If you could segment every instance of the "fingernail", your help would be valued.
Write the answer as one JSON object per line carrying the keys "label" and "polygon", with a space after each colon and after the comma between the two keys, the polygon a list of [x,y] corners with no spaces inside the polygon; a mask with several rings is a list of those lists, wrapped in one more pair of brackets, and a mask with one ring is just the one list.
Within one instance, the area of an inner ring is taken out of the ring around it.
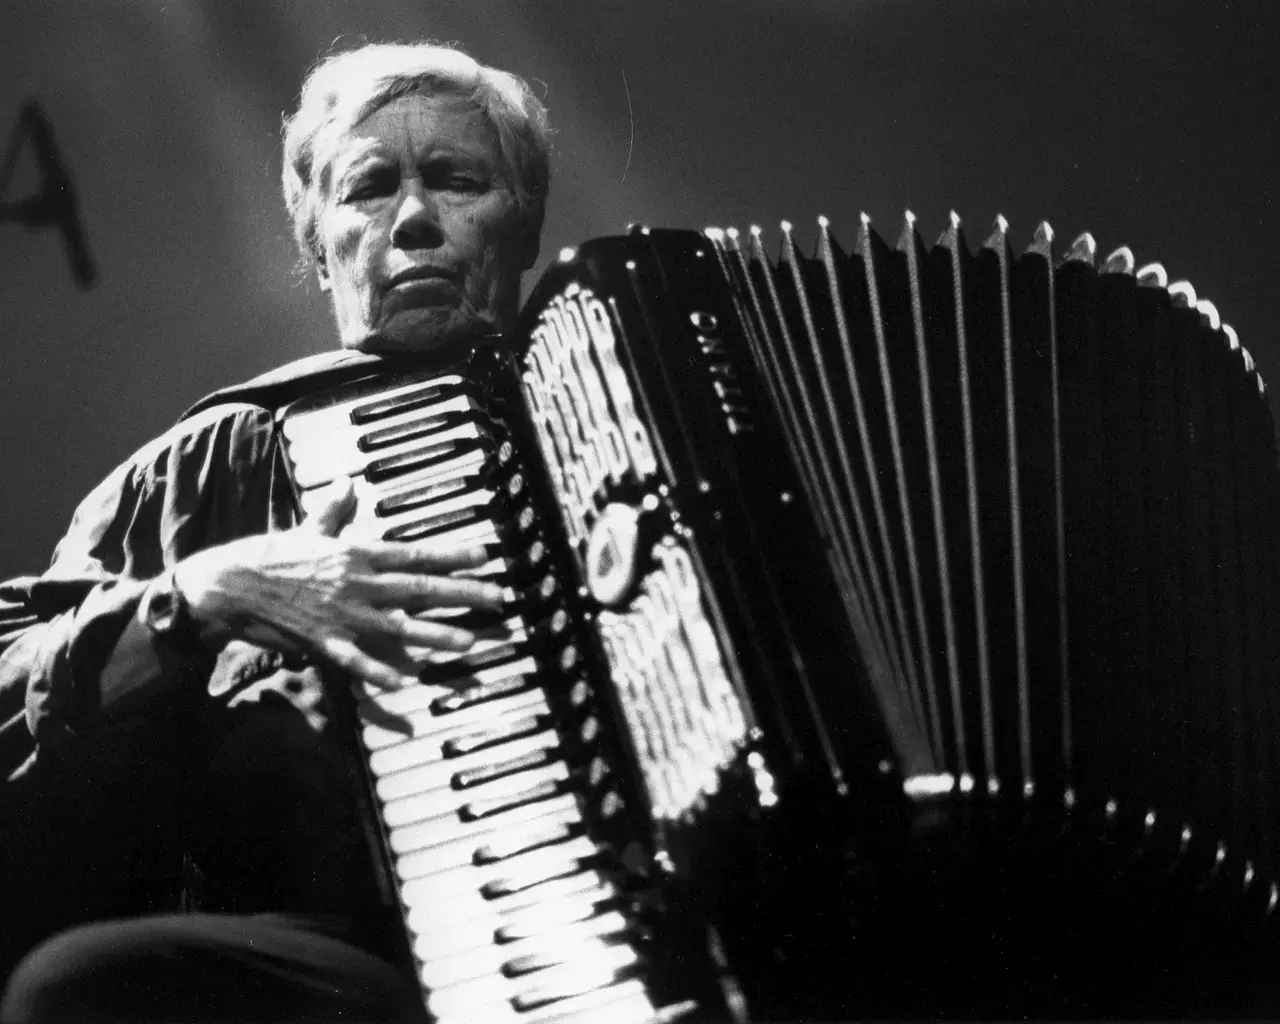
{"label": "fingernail", "polygon": [[502,587],[496,584],[487,584],[484,586],[483,599],[491,604],[498,604],[503,601],[504,591]]}
{"label": "fingernail", "polygon": [[456,645],[459,650],[464,650],[471,647],[476,642],[476,637],[474,633],[464,630],[459,630],[456,639]]}

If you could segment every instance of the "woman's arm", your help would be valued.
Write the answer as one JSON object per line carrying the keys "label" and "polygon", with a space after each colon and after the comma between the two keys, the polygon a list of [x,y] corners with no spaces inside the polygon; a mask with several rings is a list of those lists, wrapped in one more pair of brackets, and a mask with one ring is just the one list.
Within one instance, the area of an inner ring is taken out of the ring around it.
{"label": "woman's arm", "polygon": [[[92,726],[101,711],[128,696],[171,687],[204,685],[216,659],[217,641],[233,635],[289,653],[311,653],[381,687],[405,682],[423,648],[466,646],[472,636],[442,622],[418,621],[412,614],[435,605],[495,606],[497,590],[489,585],[444,577],[454,567],[475,564],[475,554],[444,555],[417,545],[354,545],[336,535],[353,511],[349,488],[336,489],[328,505],[300,527],[270,412],[250,406],[211,409],[150,445],[112,474],[82,503],[48,573],[27,587],[27,605],[39,621],[24,626],[0,654],[0,691],[25,694],[26,720],[40,761]],[[214,635],[213,649],[189,637],[184,641],[155,635],[140,614],[149,590],[170,573],[186,596],[195,618]]]}

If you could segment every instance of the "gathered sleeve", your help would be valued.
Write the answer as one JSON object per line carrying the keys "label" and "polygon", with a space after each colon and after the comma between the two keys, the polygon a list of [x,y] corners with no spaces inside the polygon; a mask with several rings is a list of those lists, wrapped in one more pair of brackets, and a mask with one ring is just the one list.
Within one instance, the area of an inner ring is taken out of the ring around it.
{"label": "gathered sleeve", "polygon": [[[12,779],[51,758],[90,726],[100,707],[100,678],[126,625],[134,615],[149,581],[190,554],[234,539],[290,527],[296,522],[295,506],[272,412],[256,405],[232,404],[211,407],[184,421],[118,467],[82,501],[48,568],[41,577],[24,577],[0,586],[0,778]],[[193,651],[159,655],[166,671],[207,673],[209,654]]]}

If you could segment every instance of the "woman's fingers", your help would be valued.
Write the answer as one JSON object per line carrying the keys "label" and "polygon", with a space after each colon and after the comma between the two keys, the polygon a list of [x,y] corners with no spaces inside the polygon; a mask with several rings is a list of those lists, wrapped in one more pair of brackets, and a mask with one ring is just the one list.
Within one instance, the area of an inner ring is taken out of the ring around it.
{"label": "woman's fingers", "polygon": [[408,645],[432,647],[453,651],[465,651],[476,641],[473,631],[436,620],[421,620],[411,617],[401,609],[387,610],[370,609],[361,611],[351,609],[350,616],[356,641],[363,646],[379,649],[403,648]]}
{"label": "woman's fingers", "polygon": [[417,665],[430,661],[430,651],[466,651],[474,644],[476,637],[472,631],[436,622],[414,620],[402,612],[378,614],[379,635],[369,636],[361,644],[350,638],[333,635],[323,636],[318,645],[321,653],[338,668],[381,689],[398,689],[416,684],[419,680],[415,670]]}
{"label": "woman's fingers", "polygon": [[488,561],[490,556],[483,546],[464,548],[442,548],[428,542],[416,543],[396,543],[389,542],[369,545],[369,563],[374,569],[383,572],[422,573],[445,573],[461,569],[476,568]]}
{"label": "woman's fingers", "polygon": [[498,584],[468,579],[398,573],[383,573],[374,578],[371,599],[375,605],[399,607],[414,610],[423,608],[445,606],[500,610],[503,603],[503,590]]}
{"label": "woman's fingers", "polygon": [[394,690],[414,685],[418,682],[416,675],[404,673],[372,657],[350,640],[339,637],[325,637],[320,644],[321,653],[338,668],[381,689]]}
{"label": "woman's fingers", "polygon": [[393,617],[397,625],[397,631],[394,635],[406,645],[410,645],[450,651],[466,651],[475,643],[476,637],[473,631],[435,620],[419,620],[402,614]]}

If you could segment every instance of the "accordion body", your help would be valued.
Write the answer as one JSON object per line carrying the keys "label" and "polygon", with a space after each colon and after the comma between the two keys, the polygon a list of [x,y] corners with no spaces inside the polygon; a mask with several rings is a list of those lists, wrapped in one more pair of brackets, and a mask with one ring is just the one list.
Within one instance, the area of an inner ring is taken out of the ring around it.
{"label": "accordion body", "polygon": [[1267,974],[1277,897],[1274,668],[1279,638],[1266,601],[1277,585],[1275,445],[1265,391],[1250,358],[1210,305],[1121,249],[1099,267],[1087,235],[1055,265],[1047,226],[1015,257],[1003,225],[973,254],[954,219],[934,248],[922,246],[910,216],[892,249],[865,224],[849,254],[822,223],[814,257],[801,256],[785,224],[780,257],[766,258],[758,233],[636,231],[566,251],[533,291],[514,336],[449,366],[400,366],[314,394],[281,412],[303,511],[319,486],[341,472],[357,481],[359,537],[487,546],[493,558],[476,572],[502,582],[512,599],[501,620],[463,618],[481,638],[469,653],[434,655],[419,687],[385,696],[356,687],[352,720],[389,899],[403,910],[407,949],[434,1019],[508,1021],[786,1019],[864,1015],[1078,1015],[1201,1011]]}

